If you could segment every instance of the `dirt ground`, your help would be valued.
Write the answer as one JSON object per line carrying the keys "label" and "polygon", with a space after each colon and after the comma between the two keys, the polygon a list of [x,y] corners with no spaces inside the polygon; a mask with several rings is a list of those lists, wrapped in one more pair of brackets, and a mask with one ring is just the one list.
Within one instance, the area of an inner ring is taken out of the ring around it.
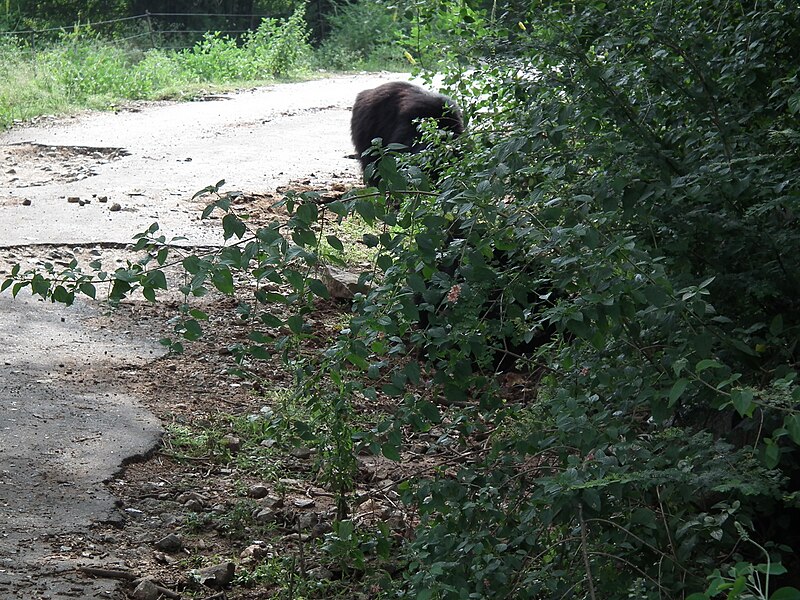
{"label": "dirt ground", "polygon": [[[1,371],[3,449],[0,460],[0,598],[221,598],[236,599],[312,597],[375,597],[367,577],[362,588],[327,583],[343,579],[342,570],[315,550],[334,517],[333,494],[314,478],[317,467],[313,451],[291,444],[256,469],[240,453],[241,424],[273,419],[281,404],[264,391],[288,385],[291,377],[274,365],[263,367],[263,385],[227,374],[233,362],[227,347],[247,334],[231,326],[235,300],[211,298],[204,307],[213,315],[205,337],[179,356],[166,356],[155,341],[169,332],[177,304],[130,301],[115,310],[88,301],[69,308],[48,306],[23,294],[12,302],[7,291],[0,296],[0,331],[5,331],[6,359]],[[360,181],[347,130],[351,102],[358,91],[403,76],[371,73],[206,97],[207,102],[138,104],[109,113],[88,113],[66,118],[44,118],[0,134],[0,282],[13,264],[68,266],[73,259],[83,264],[100,259],[108,269],[133,257],[126,248],[133,235],[157,220],[167,237],[180,236],[189,249],[221,242],[219,221],[199,221],[202,204],[193,193],[224,178],[256,219],[272,217],[269,206],[288,187],[337,195]],[[364,499],[353,515],[355,522],[384,522],[400,536],[412,522],[402,513],[394,487],[409,471],[378,457],[359,457],[358,494]],[[323,302],[314,320],[322,330],[337,322],[346,306]],[[191,454],[180,432],[195,440],[208,431],[216,432]],[[418,448],[414,469],[426,469],[430,447]]]}

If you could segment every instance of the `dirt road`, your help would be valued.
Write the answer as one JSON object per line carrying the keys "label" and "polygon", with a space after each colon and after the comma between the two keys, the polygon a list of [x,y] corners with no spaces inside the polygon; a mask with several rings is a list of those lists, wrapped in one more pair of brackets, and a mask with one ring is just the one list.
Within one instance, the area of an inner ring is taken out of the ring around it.
{"label": "dirt road", "polygon": [[[67,118],[47,118],[0,134],[0,281],[13,263],[51,262],[60,265],[107,256],[109,246],[125,243],[156,220],[168,236],[184,236],[193,245],[217,244],[222,238],[215,222],[199,222],[200,202],[190,200],[195,191],[225,178],[228,188],[266,194],[293,181],[309,181],[313,184],[352,183],[359,177],[348,134],[349,109],[358,91],[401,76],[370,74],[283,85],[209,97],[199,102],[140,104],[107,113],[87,113]],[[115,564],[114,540],[92,534],[94,524],[125,519],[115,508],[115,500],[105,483],[128,457],[146,452],[158,442],[161,423],[140,403],[127,375],[144,371],[159,352],[148,323],[126,321],[123,328],[99,306],[83,302],[71,309],[45,304],[27,297],[12,300],[6,291],[0,301],[0,599],[124,597],[111,580],[92,581],[74,571],[81,564]],[[63,539],[82,540],[78,555]]]}

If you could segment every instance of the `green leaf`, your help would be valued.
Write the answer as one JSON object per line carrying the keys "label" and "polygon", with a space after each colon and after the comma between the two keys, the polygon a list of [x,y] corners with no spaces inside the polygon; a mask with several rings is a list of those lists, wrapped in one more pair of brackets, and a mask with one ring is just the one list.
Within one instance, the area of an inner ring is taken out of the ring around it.
{"label": "green leaf", "polygon": [[355,529],[353,522],[349,520],[343,520],[338,522],[335,526],[335,530],[337,534],[341,539],[346,540],[351,539],[354,533]]}
{"label": "green leaf", "polygon": [[422,416],[430,423],[435,424],[439,423],[441,420],[441,414],[436,405],[429,401],[423,400],[418,403],[417,408]]}
{"label": "green leaf", "polygon": [[202,329],[199,323],[196,320],[190,319],[182,322],[183,331],[182,333],[183,337],[191,341],[199,339],[203,334]]}
{"label": "green leaf", "polygon": [[[359,215],[368,225],[372,225],[374,221],[375,217],[375,206],[371,201],[367,200],[362,200],[355,203],[355,210]],[[376,240],[377,243],[377,237]]]}
{"label": "green leaf", "polygon": [[765,563],[761,563],[756,566],[756,570],[761,573],[773,575],[781,575],[787,573],[787,569],[779,562],[770,562],[769,564]]}
{"label": "green leaf", "polygon": [[35,275],[30,283],[32,294],[42,296],[40,297],[46,298],[50,295],[50,280],[46,279],[39,275]]}
{"label": "green leaf", "polygon": [[187,257],[182,261],[182,265],[185,270],[191,274],[195,274],[199,272],[201,265],[201,261],[196,255],[192,255]]}
{"label": "green leaf", "polygon": [[381,254],[376,261],[377,266],[384,272],[390,269],[393,265],[393,261],[390,255],[386,254]]}
{"label": "green leaf", "polygon": [[388,442],[381,445],[381,451],[383,456],[391,460],[399,462],[401,460],[401,456],[399,450],[397,446]]}
{"label": "green leaf", "polygon": [[238,217],[232,213],[227,213],[222,220],[224,239],[229,239],[234,235],[240,239],[246,234],[246,227],[243,221]]}
{"label": "green leaf", "polygon": [[687,359],[682,357],[674,362],[672,366],[675,377],[679,376],[681,371],[686,367],[688,363]]}
{"label": "green leaf", "polygon": [[582,493],[582,499],[586,506],[595,511],[600,511],[601,507],[601,499],[597,489],[593,488],[585,488]]}
{"label": "green leaf", "polygon": [[337,236],[333,235],[327,235],[326,240],[331,247],[340,252],[343,252],[344,247],[341,241]]}
{"label": "green leaf", "polygon": [[800,590],[794,587],[783,587],[778,589],[770,595],[769,600],[800,600]]}
{"label": "green leaf", "polygon": [[780,448],[769,437],[764,439],[765,444],[763,447],[763,461],[767,468],[773,469],[777,466],[780,460]]}
{"label": "green leaf", "polygon": [[753,401],[754,395],[752,390],[742,388],[738,388],[731,391],[731,402],[741,417],[751,417],[756,406]]}
{"label": "green leaf", "polygon": [[161,266],[165,264],[168,258],[169,254],[169,247],[165,247],[160,249],[157,253],[156,258],[157,263]]}
{"label": "green leaf", "polygon": [[405,374],[412,383],[412,384],[417,385],[420,383],[420,377],[421,373],[419,364],[416,362],[410,362],[405,366],[403,370]]}
{"label": "green leaf", "polygon": [[218,290],[224,294],[231,295],[235,292],[235,288],[231,271],[226,267],[218,267],[218,269],[213,272],[212,283]]}
{"label": "green leaf", "polygon": [[784,326],[783,323],[783,316],[779,314],[774,317],[770,324],[769,330],[771,335],[776,336],[780,335],[783,331]]}
{"label": "green leaf", "polygon": [[127,292],[131,291],[132,287],[126,282],[120,279],[115,279],[110,294],[110,299],[120,299],[124,298]]}
{"label": "green leaf", "polygon": [[53,301],[61,303],[67,306],[71,306],[74,301],[74,293],[67,291],[63,286],[59,285],[53,289],[52,293],[52,297]]}
{"label": "green leaf", "polygon": [[144,279],[142,283],[145,286],[157,289],[167,289],[167,282],[166,277],[163,271],[159,270],[156,270],[149,273]]}
{"label": "green leaf", "polygon": [[317,219],[318,213],[318,208],[316,204],[312,202],[306,202],[299,206],[296,213],[297,217],[306,225],[311,225]]}
{"label": "green leaf", "polygon": [[795,413],[786,416],[784,420],[784,426],[788,432],[792,440],[796,445],[800,446],[800,414]]}
{"label": "green leaf", "polygon": [[286,319],[286,323],[294,334],[298,334],[302,333],[303,325],[303,319],[301,315],[293,315]]}
{"label": "green leaf", "polygon": [[713,359],[705,359],[698,362],[695,368],[695,372],[699,373],[710,368],[721,368],[724,366],[717,361]]}
{"label": "green leaf", "polygon": [[676,380],[671,389],[668,397],[669,401],[669,407],[674,406],[678,399],[682,395],[686,388],[689,382],[687,378],[681,378]]}
{"label": "green leaf", "polygon": [[444,394],[447,399],[452,402],[462,402],[466,400],[467,396],[463,388],[453,383],[448,382],[444,386]]}
{"label": "green leaf", "polygon": [[584,339],[590,339],[592,335],[592,330],[587,323],[574,319],[570,319],[566,324],[567,328],[572,332],[578,336]]}
{"label": "green leaf", "polygon": [[206,321],[210,318],[207,313],[197,308],[193,308],[188,311],[188,314],[198,321]]}
{"label": "green leaf", "polygon": [[403,395],[404,389],[393,384],[385,384],[382,388],[383,393],[391,397],[399,397]]}
{"label": "green leaf", "polygon": [[271,226],[267,227],[259,228],[256,233],[256,236],[261,243],[267,246],[270,246],[283,239],[279,231]]}
{"label": "green leaf", "polygon": [[348,212],[347,206],[341,201],[337,200],[326,205],[327,209],[332,212],[338,216],[343,217],[347,216]]}
{"label": "green leaf", "polygon": [[651,285],[644,288],[643,292],[647,300],[652,306],[659,307],[664,306],[668,297],[666,292],[661,286]]}
{"label": "green leaf", "polygon": [[315,295],[324,299],[330,299],[330,294],[327,288],[321,280],[314,278],[309,278],[307,281],[309,288]]}
{"label": "green leaf", "polygon": [[95,299],[96,297],[96,288],[92,283],[88,282],[84,282],[79,285],[79,288],[82,293],[90,298]]}
{"label": "green leaf", "polygon": [[797,92],[788,98],[787,104],[790,112],[794,114],[800,112],[800,92]]}

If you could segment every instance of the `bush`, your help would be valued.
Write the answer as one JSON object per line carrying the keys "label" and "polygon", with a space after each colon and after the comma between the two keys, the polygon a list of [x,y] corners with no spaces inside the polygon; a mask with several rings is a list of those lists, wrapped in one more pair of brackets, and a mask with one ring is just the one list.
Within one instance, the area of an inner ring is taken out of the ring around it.
{"label": "bush", "polygon": [[351,70],[368,63],[377,65],[396,64],[401,61],[402,50],[398,43],[403,27],[392,10],[382,2],[348,1],[336,6],[335,11],[328,18],[330,33],[317,50],[317,61],[326,68],[341,70]]}
{"label": "bush", "polygon": [[[495,594],[507,597],[680,597],[709,588],[706,578],[738,572],[740,597],[770,597],[736,566],[741,561],[762,572],[782,560],[796,571],[798,504],[796,456],[800,439],[797,351],[800,233],[795,214],[800,193],[798,153],[785,151],[800,129],[796,61],[800,12],[796,7],[742,10],[722,2],[701,3],[688,0],[671,6],[546,3],[493,35],[473,40],[481,57],[498,56],[466,80],[458,71],[451,79],[471,119],[471,138],[457,173],[445,179],[436,205],[415,207],[413,245],[390,252],[384,287],[369,298],[364,313],[391,314],[380,326],[386,339],[403,339],[423,310],[446,315],[433,329],[412,336],[432,359],[438,381],[450,401],[481,400],[477,428],[488,419],[497,436],[491,453],[452,476],[425,482],[408,496],[425,518],[410,552],[409,597],[457,598]],[[515,397],[502,389],[474,357],[489,355],[505,342],[532,339],[550,326],[561,334],[528,358],[529,367],[542,370],[537,403],[531,413],[514,408]],[[536,291],[541,300],[520,311],[515,281],[526,295]],[[382,297],[411,298],[422,293],[422,305],[387,305]],[[512,427],[525,415],[525,429]]]}
{"label": "bush", "polygon": [[300,7],[286,20],[264,19],[256,32],[246,38],[244,48],[251,65],[250,77],[255,78],[265,75],[280,77],[284,77],[301,70],[305,67],[310,56],[311,48],[308,42],[309,32],[304,19],[304,8]]}

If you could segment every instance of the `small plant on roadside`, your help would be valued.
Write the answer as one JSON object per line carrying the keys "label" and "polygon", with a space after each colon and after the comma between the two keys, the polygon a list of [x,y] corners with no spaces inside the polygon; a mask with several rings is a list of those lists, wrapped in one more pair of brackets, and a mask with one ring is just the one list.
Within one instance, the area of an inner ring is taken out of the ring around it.
{"label": "small plant on roadside", "polygon": [[242,540],[250,539],[254,536],[262,537],[275,528],[274,524],[261,524],[256,521],[255,516],[260,508],[254,499],[240,498],[235,501],[232,506],[227,506],[225,510],[213,515],[211,519],[212,526],[221,534],[228,538]]}

